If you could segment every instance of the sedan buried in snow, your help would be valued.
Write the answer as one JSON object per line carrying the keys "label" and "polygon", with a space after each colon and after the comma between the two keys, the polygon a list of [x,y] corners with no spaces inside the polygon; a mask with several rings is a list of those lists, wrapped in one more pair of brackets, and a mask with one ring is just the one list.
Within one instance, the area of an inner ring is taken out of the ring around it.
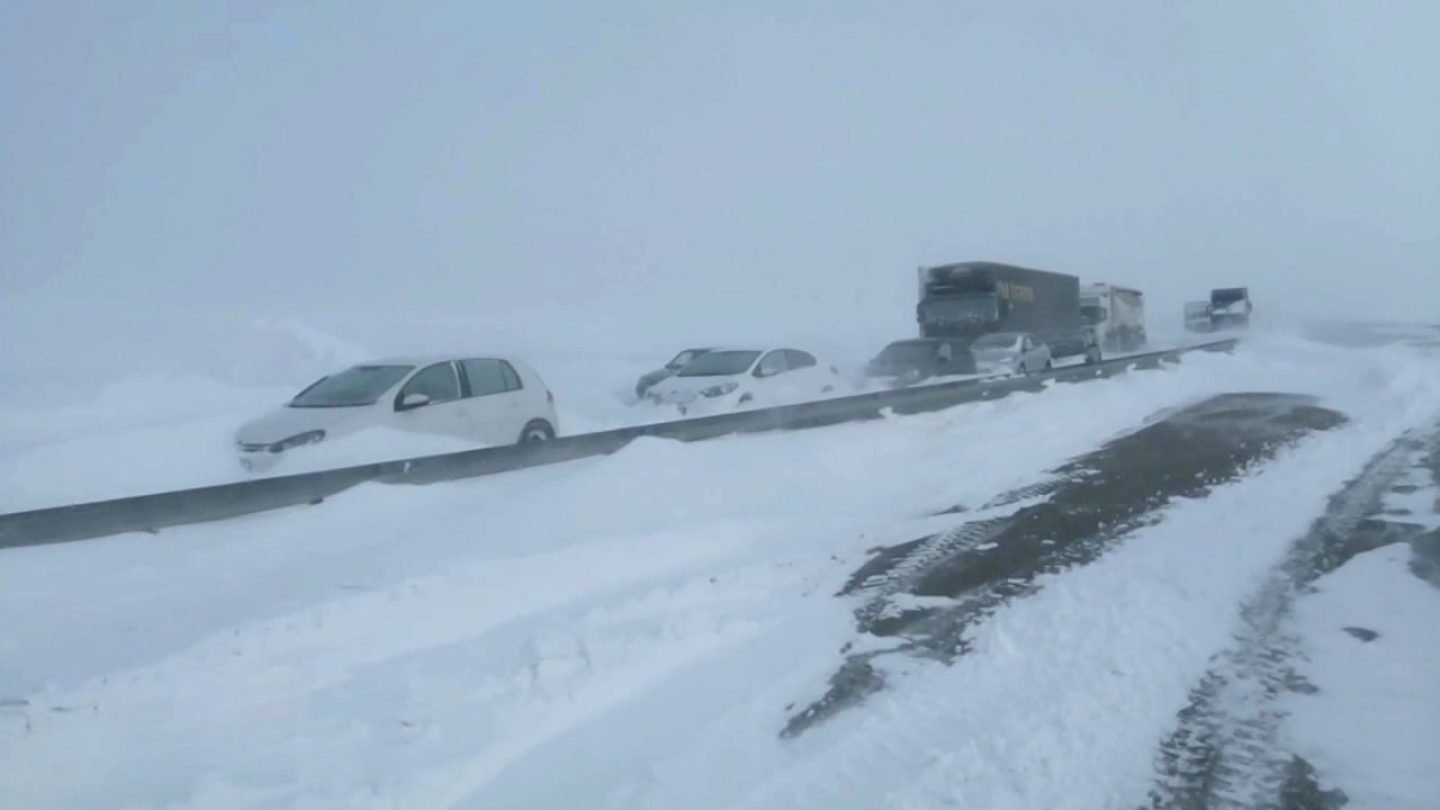
{"label": "sedan buried in snow", "polygon": [[711,349],[707,347],[686,349],[680,352],[662,367],[642,375],[637,382],[635,391],[637,399],[643,399],[651,387],[661,381],[672,377],[693,360]]}
{"label": "sedan buried in snow", "polygon": [[792,349],[753,350],[749,349],[715,349],[700,355],[673,376],[653,386],[647,395],[649,402],[675,406],[683,414],[713,413],[751,407],[760,407],[785,404],[820,398],[834,391],[840,383],[838,371],[832,366],[822,364],[810,353]]}
{"label": "sedan buried in snow", "polygon": [[1032,334],[1021,332],[997,332],[982,337],[974,341],[971,346],[978,372],[982,374],[1011,374],[1022,375],[1047,370],[1052,367],[1052,359],[1049,347]]}
{"label": "sedan buried in snow", "polygon": [[936,377],[956,375],[968,375],[976,373],[975,361],[967,341],[961,338],[920,338],[895,341],[886,346],[866,367],[866,376],[889,387],[900,387],[914,384]]}
{"label": "sedan buried in snow", "polygon": [[538,375],[526,365],[513,359],[423,357],[394,359],[359,365],[320,379],[296,395],[287,405],[242,426],[235,435],[241,463],[248,470],[262,470],[273,466],[288,451],[372,427],[386,427],[402,431],[453,436],[488,445],[535,442],[554,438],[557,427],[553,396]]}

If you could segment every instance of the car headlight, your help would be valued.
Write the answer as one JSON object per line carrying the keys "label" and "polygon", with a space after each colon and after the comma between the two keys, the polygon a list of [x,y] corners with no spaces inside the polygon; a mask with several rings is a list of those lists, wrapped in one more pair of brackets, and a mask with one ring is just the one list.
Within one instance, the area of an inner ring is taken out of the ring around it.
{"label": "car headlight", "polygon": [[734,382],[729,382],[703,389],[700,394],[706,397],[716,397],[725,395],[735,391],[738,387],[738,383]]}
{"label": "car headlight", "polygon": [[326,434],[324,430],[313,430],[290,437],[271,445],[270,452],[277,453],[297,447],[317,443],[324,439]]}

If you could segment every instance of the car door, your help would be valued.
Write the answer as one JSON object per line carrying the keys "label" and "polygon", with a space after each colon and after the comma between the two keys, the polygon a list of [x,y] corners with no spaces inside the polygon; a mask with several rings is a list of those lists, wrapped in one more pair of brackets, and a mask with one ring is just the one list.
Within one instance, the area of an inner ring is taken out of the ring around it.
{"label": "car door", "polygon": [[788,365],[784,350],[771,350],[762,356],[756,365],[753,374],[755,394],[753,400],[756,405],[766,406],[775,404],[786,397]]}
{"label": "car door", "polygon": [[498,445],[515,443],[532,415],[521,378],[507,361],[491,358],[464,359],[460,364],[466,393],[465,408],[472,438],[485,444]]}
{"label": "car door", "polygon": [[815,399],[834,390],[834,382],[833,375],[829,367],[820,365],[814,355],[798,350],[786,349],[789,382],[788,391],[794,401]]}
{"label": "car door", "polygon": [[1025,368],[1032,372],[1037,372],[1045,369],[1046,361],[1044,344],[1034,336],[1027,334],[1024,338],[1025,351],[1024,356]]}
{"label": "car door", "polygon": [[974,357],[967,342],[957,341],[948,341],[944,344],[949,350],[948,354],[949,358],[940,364],[938,374],[943,375],[949,375],[972,374],[976,373]]}
{"label": "car door", "polygon": [[[397,393],[394,400],[394,425],[403,430],[461,437],[469,437],[470,430],[462,400],[460,383],[455,364],[449,360],[427,365],[408,379]],[[416,407],[407,407],[402,403],[409,394],[424,394],[429,400],[426,404]]]}
{"label": "car door", "polygon": [[1043,370],[1052,363],[1052,353],[1048,343],[1038,338],[1034,338],[1035,347],[1034,352],[1036,357],[1035,366],[1036,370]]}

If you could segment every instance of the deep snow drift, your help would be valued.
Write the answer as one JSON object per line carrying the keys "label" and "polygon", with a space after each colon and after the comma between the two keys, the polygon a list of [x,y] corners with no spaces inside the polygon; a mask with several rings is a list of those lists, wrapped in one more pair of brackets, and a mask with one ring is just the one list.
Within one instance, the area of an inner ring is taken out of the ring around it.
{"label": "deep snow drift", "polygon": [[[1348,478],[1403,430],[1429,425],[1440,411],[1440,364],[1412,348],[1345,349],[1290,339],[1257,337],[1232,356],[1194,355],[1178,366],[880,422],[688,444],[643,440],[612,456],[415,489],[366,485],[322,504],[164,532],[0,553],[0,797],[8,806],[397,807],[1137,807],[1154,779],[1153,753],[1213,653],[1226,645],[1240,606]],[[974,509],[1164,412],[1215,394],[1247,391],[1306,393],[1350,417],[1348,425],[1311,437],[1201,500],[1183,501],[1090,564],[1060,574],[967,631],[970,653],[952,664],[896,657],[886,692],[792,740],[779,735],[787,717],[818,694],[855,643],[854,599],[833,596],[875,549],[963,523],[965,514],[936,514],[959,504]],[[1295,724],[1319,767],[1341,768],[1347,753],[1320,724]],[[1315,660],[1337,686],[1327,699],[1359,705],[1369,693],[1344,689],[1345,655]],[[1409,645],[1425,639],[1395,631],[1393,660],[1418,669],[1435,663]],[[1340,599],[1389,579],[1340,570],[1330,590]],[[1438,705],[1440,678],[1415,678],[1400,693]],[[1423,772],[1396,788],[1399,807],[1437,785]],[[1431,610],[1421,591],[1395,591],[1409,616]]]}

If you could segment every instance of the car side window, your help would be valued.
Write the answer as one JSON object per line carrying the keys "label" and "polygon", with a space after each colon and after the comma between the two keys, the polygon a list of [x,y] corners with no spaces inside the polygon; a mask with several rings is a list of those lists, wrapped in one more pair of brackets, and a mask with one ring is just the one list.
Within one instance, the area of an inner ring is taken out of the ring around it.
{"label": "car side window", "polygon": [[511,391],[523,389],[523,383],[520,377],[513,367],[509,362],[502,360],[500,363],[502,369],[502,373],[505,377],[508,388],[506,388]]}
{"label": "car side window", "polygon": [[817,362],[815,357],[805,352],[796,350],[786,350],[786,355],[788,368],[792,370],[815,366]]}
{"label": "car side window", "polygon": [[406,382],[398,395],[397,402],[409,394],[425,394],[432,403],[448,402],[460,399],[460,387],[453,364],[446,362],[431,365],[423,369]]}
{"label": "car side window", "polygon": [[771,376],[785,371],[787,367],[786,364],[785,354],[783,350],[774,350],[765,355],[761,360],[756,370],[758,376]]}
{"label": "car side window", "polygon": [[517,390],[521,387],[518,375],[508,363],[495,359],[466,359],[462,363],[469,386],[469,396],[485,396]]}

